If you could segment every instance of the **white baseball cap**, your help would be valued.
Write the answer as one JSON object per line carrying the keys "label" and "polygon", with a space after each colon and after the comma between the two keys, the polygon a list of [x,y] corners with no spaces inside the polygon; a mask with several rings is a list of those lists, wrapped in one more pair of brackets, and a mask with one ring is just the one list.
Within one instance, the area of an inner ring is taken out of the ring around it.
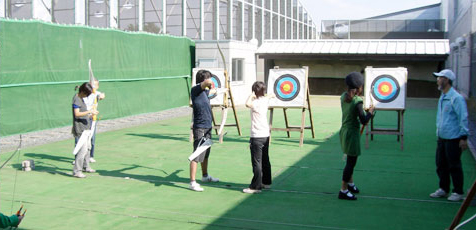
{"label": "white baseball cap", "polygon": [[433,76],[438,77],[445,77],[450,80],[453,81],[457,80],[456,79],[456,76],[454,74],[452,70],[448,69],[444,69],[437,73],[435,72],[434,71]]}

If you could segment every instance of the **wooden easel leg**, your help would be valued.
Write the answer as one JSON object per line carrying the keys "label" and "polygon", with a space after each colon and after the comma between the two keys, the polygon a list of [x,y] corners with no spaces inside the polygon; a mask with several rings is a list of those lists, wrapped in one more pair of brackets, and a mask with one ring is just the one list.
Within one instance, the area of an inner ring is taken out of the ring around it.
{"label": "wooden easel leg", "polygon": [[397,142],[401,141],[400,140],[400,134],[401,122],[400,124],[401,117],[400,110],[398,110],[397,113],[398,120],[397,123],[397,129],[399,133],[397,136]]}
{"label": "wooden easel leg", "polygon": [[[288,121],[287,112],[286,113],[287,109],[288,108],[283,108],[283,110],[285,121],[286,129],[288,129],[289,129],[289,125]],[[290,138],[290,131],[288,130],[287,133],[287,137]]]}
{"label": "wooden easel leg", "polygon": [[193,112],[192,114],[192,119],[190,129],[189,142],[193,142]]}
{"label": "wooden easel leg", "polygon": [[454,218],[449,228],[451,230],[453,230],[459,223],[461,219],[464,215],[467,209],[474,197],[476,193],[476,179],[461,206]]}
{"label": "wooden easel leg", "polygon": [[222,107],[222,121],[220,125],[219,132],[218,130],[219,138],[219,143],[223,143],[223,137],[225,132],[223,130],[226,123],[228,108],[226,107]]}
{"label": "wooden easel leg", "polygon": [[228,91],[230,102],[231,100],[231,103],[234,115],[235,123],[236,124],[239,136],[242,136],[242,134],[238,119],[236,110],[234,102],[231,91],[231,89],[229,89],[229,93]]}
{"label": "wooden easel leg", "polygon": [[367,125],[365,132],[365,148],[368,149],[369,147],[369,126]]}
{"label": "wooden easel leg", "polygon": [[373,138],[374,136],[372,132],[374,129],[374,120],[372,119],[374,119],[372,116],[371,120],[371,124],[370,131],[371,141],[373,141]]}
{"label": "wooden easel leg", "polygon": [[271,139],[272,141],[271,135],[272,127],[273,119],[273,115],[274,109],[272,108],[268,109],[270,110],[269,125],[270,131],[269,144],[271,144]]}
{"label": "wooden easel leg", "polygon": [[400,129],[401,141],[401,149],[403,152],[404,146],[404,110],[402,110],[400,111],[401,117],[400,122],[401,122],[399,131]]}
{"label": "wooden easel leg", "polygon": [[[211,111],[213,126],[214,127],[216,127],[216,123],[214,114],[213,109],[212,107]],[[218,129],[215,128],[216,135],[218,135]]]}
{"label": "wooden easel leg", "polygon": [[314,126],[312,113],[310,101],[310,96],[309,89],[308,87],[307,94],[307,101],[309,113],[310,121],[312,136],[313,140],[315,137]]}
{"label": "wooden easel leg", "polygon": [[301,127],[300,130],[300,147],[304,146],[303,145],[304,132],[305,120],[305,108],[303,108],[302,111]]}

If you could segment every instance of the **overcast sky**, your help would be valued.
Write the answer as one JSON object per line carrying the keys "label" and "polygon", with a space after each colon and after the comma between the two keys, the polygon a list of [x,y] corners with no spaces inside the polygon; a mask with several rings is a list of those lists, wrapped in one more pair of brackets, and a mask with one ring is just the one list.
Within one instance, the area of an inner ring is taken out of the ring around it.
{"label": "overcast sky", "polygon": [[380,15],[404,10],[440,3],[440,0],[299,0],[309,13],[318,28],[320,27],[320,20],[349,19],[361,19]]}

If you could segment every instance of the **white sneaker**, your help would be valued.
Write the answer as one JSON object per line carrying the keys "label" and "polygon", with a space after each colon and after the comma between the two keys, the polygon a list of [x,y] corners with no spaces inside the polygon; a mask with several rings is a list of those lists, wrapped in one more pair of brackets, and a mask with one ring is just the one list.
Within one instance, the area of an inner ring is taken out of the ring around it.
{"label": "white sneaker", "polygon": [[200,192],[204,191],[204,190],[197,182],[193,181],[194,182],[190,182],[189,188],[192,190]]}
{"label": "white sneaker", "polygon": [[466,199],[464,198],[464,194],[452,193],[447,199],[450,201],[458,201]]}
{"label": "white sneaker", "polygon": [[260,193],[261,191],[262,190],[258,190],[247,188],[243,189],[243,192],[246,193],[251,194]]}
{"label": "white sneaker", "polygon": [[91,163],[95,163],[97,161],[95,159],[91,157],[89,161]]}
{"label": "white sneaker", "polygon": [[446,197],[448,195],[443,189],[439,188],[439,189],[435,191],[436,192],[430,194],[430,197],[435,198]]}
{"label": "white sneaker", "polygon": [[72,163],[72,165],[75,165],[75,159]]}
{"label": "white sneaker", "polygon": [[74,173],[74,177],[80,178],[84,178],[87,176],[80,172],[75,174]]}
{"label": "white sneaker", "polygon": [[217,178],[215,178],[209,175],[206,177],[202,177],[202,181],[205,182],[219,182],[219,179]]}

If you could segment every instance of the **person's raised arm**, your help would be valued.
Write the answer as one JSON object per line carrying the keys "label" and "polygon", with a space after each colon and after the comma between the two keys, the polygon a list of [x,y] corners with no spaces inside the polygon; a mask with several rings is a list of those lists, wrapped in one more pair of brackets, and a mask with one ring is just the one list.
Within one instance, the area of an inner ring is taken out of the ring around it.
{"label": "person's raised arm", "polygon": [[248,99],[247,99],[245,104],[247,108],[253,108],[253,104],[252,103],[254,99],[255,101],[256,97],[256,96],[254,92],[253,92],[249,95]]}

